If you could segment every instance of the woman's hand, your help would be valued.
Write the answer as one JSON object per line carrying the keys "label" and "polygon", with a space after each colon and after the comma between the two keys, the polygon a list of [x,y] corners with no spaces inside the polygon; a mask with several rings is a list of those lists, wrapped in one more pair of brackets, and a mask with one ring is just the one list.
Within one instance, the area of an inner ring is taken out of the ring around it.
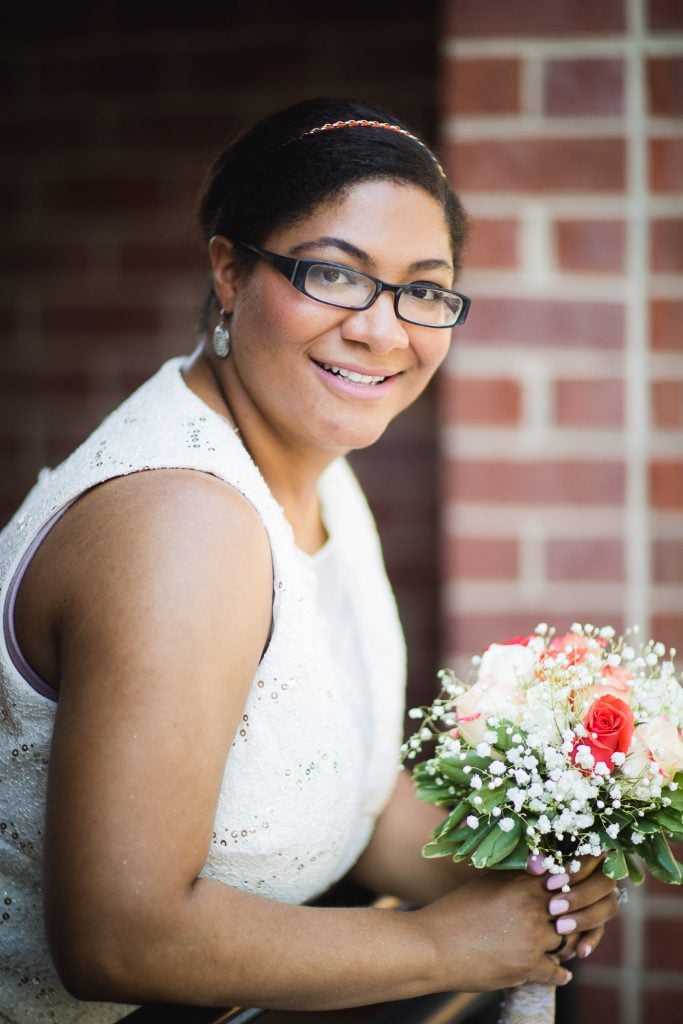
{"label": "woman's hand", "polygon": [[[551,896],[546,887],[546,879],[510,872],[480,872],[480,877],[463,885],[450,894],[414,913],[431,935],[435,960],[442,975],[442,988],[459,987],[474,991],[492,990],[533,982],[551,985],[564,985],[573,977],[552,954],[560,940],[548,907]],[[592,927],[601,916],[582,909]],[[590,895],[577,887],[578,901]]]}
{"label": "woman's hand", "polygon": [[[572,876],[564,875],[547,876],[546,884],[552,894],[549,904],[549,913],[554,922],[557,935],[566,939],[566,943],[558,956],[563,961],[571,959],[576,955],[583,958],[587,957],[603,938],[606,922],[616,915],[618,904],[618,889],[613,880],[607,877],[602,870],[602,857],[583,857],[580,871]],[[569,885],[569,892],[561,891],[565,885]]]}

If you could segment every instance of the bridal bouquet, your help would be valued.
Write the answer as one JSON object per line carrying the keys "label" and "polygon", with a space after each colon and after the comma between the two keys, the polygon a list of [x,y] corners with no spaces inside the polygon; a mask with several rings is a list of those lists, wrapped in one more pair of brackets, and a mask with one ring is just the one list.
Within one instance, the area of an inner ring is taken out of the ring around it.
{"label": "bridal bouquet", "polygon": [[[532,635],[494,644],[473,661],[472,678],[462,683],[449,669],[439,672],[443,690],[430,706],[411,710],[409,716],[420,721],[415,734],[403,745],[403,759],[416,759],[426,742],[435,741],[432,756],[415,766],[413,774],[419,798],[451,810],[422,853],[428,857],[449,856],[481,868],[524,870],[530,853],[540,857],[549,873],[576,873],[581,855],[604,856],[603,869],[610,878],[642,883],[645,869],[662,881],[681,885],[683,872],[667,840],[683,841],[683,689],[673,667],[674,651],[652,641],[639,642],[637,627],[618,638],[613,628],[574,624],[563,636],[542,622]],[[507,1020],[530,1020],[533,1010],[519,1014],[519,1002],[545,998],[551,1020],[553,1003],[544,987],[528,985],[513,991],[506,1004]]]}

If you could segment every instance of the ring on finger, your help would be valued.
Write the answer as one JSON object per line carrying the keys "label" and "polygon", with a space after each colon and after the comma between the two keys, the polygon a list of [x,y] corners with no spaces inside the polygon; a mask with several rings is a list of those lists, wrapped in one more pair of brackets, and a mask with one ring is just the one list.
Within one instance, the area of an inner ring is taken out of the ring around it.
{"label": "ring on finger", "polygon": [[558,946],[546,952],[550,955],[555,955],[561,953],[565,948],[567,944],[568,940],[567,936],[562,936],[562,937]]}

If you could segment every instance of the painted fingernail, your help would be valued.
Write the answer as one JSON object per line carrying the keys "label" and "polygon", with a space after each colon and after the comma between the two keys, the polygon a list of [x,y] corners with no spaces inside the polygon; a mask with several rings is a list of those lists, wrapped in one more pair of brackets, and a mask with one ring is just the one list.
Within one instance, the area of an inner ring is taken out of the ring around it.
{"label": "painted fingernail", "polygon": [[562,914],[569,910],[569,901],[562,897],[555,897],[549,901],[549,913],[553,916],[561,915]]}
{"label": "painted fingernail", "polygon": [[562,980],[561,985],[565,985],[572,981],[573,978],[573,974],[568,971],[564,973],[566,975],[564,979]]}
{"label": "painted fingernail", "polygon": [[591,953],[594,948],[590,945],[585,945],[578,951],[578,955],[582,958],[588,957]]}
{"label": "painted fingernail", "polygon": [[545,871],[543,864],[543,858],[539,855],[529,855],[527,862],[527,867],[530,872],[537,875],[542,875]]}
{"label": "painted fingernail", "polygon": [[575,931],[577,926],[576,921],[571,918],[562,918],[556,922],[556,930],[558,934],[563,935],[569,934]]}
{"label": "painted fingernail", "polygon": [[570,879],[568,875],[564,873],[552,875],[546,883],[546,888],[552,891],[563,888],[564,886],[569,884]]}

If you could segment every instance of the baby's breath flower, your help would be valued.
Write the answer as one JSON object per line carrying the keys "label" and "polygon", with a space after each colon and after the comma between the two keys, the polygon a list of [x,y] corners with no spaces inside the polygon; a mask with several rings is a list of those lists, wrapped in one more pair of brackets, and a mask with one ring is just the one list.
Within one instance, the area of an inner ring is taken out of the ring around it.
{"label": "baby's breath flower", "polygon": [[478,828],[479,824],[479,820],[477,816],[473,815],[468,815],[466,819],[466,824],[469,828],[474,829]]}
{"label": "baby's breath flower", "polygon": [[498,825],[502,831],[506,832],[510,832],[514,827],[514,819],[507,817],[503,817],[498,821]]}
{"label": "baby's breath flower", "polygon": [[477,754],[481,757],[488,757],[491,753],[491,748],[488,742],[480,742],[476,748]]}
{"label": "baby's breath flower", "polygon": [[645,838],[643,834],[635,831],[633,831],[630,836],[630,840],[633,845],[638,845],[642,843]]}
{"label": "baby's breath flower", "polygon": [[482,781],[480,775],[473,775],[470,780],[470,787],[477,790],[481,789],[482,785]]}
{"label": "baby's breath flower", "polygon": [[495,760],[490,763],[489,767],[489,771],[492,775],[496,776],[500,776],[504,774],[506,770],[506,766],[501,760]]}

